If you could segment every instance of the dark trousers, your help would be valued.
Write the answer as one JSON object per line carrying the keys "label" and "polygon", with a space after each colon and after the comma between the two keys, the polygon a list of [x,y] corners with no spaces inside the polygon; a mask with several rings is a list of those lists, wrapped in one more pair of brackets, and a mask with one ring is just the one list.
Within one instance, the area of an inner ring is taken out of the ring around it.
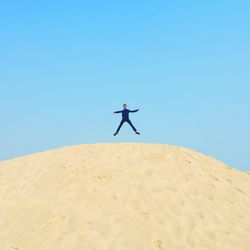
{"label": "dark trousers", "polygon": [[137,131],[135,127],[133,126],[132,122],[128,119],[122,119],[122,120],[119,125],[116,132],[117,134],[119,132],[121,128],[124,123],[125,122],[126,122],[131,126],[135,133]]}

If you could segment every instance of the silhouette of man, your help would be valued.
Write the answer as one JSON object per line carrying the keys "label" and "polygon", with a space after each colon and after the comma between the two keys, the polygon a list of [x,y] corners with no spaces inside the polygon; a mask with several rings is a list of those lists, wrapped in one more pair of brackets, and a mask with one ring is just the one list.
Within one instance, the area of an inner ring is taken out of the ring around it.
{"label": "silhouette of man", "polygon": [[137,130],[133,125],[129,118],[129,113],[134,113],[139,111],[139,109],[135,110],[131,110],[127,109],[127,104],[124,104],[123,107],[124,109],[122,111],[118,111],[114,112],[114,114],[121,113],[122,113],[122,120],[119,125],[114,135],[115,137],[118,134],[121,128],[125,121],[126,122],[132,127],[132,128],[136,134],[140,135],[140,134]]}

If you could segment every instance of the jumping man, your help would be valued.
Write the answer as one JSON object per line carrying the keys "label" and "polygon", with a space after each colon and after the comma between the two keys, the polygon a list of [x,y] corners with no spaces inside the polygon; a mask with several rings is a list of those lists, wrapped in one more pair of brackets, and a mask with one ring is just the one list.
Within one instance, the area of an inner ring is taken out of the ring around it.
{"label": "jumping man", "polygon": [[119,128],[118,126],[117,130],[114,135],[115,137],[119,132],[119,131],[122,126],[124,122],[127,122],[132,128],[136,134],[140,135],[140,134],[136,129],[131,122],[129,118],[129,114],[130,112],[132,113],[140,111],[138,110],[140,109],[135,110],[131,110],[127,109],[127,104],[124,104],[123,107],[124,109],[122,111],[118,111],[114,112],[114,114],[118,113],[122,113],[122,121],[120,123]]}

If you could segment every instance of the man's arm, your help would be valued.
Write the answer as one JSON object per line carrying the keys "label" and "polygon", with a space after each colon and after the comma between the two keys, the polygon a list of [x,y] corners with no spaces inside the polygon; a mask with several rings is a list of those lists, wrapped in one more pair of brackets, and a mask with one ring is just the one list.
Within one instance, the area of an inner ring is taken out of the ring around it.
{"label": "man's arm", "polygon": [[113,112],[114,114],[121,113],[123,112],[121,111],[117,111]]}
{"label": "man's arm", "polygon": [[138,109],[134,110],[130,110],[129,112],[133,112],[131,113],[137,112],[140,110]]}

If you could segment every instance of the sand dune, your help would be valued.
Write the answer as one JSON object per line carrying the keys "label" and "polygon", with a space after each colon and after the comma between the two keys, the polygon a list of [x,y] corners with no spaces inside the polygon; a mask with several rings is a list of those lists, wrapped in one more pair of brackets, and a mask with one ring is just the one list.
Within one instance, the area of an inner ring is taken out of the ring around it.
{"label": "sand dune", "polygon": [[240,172],[204,155],[183,148],[164,145],[136,144],[98,144],[68,147],[2,162],[0,168],[0,250],[150,250],[164,249],[171,250],[205,249],[232,250],[250,250],[250,176]]}

